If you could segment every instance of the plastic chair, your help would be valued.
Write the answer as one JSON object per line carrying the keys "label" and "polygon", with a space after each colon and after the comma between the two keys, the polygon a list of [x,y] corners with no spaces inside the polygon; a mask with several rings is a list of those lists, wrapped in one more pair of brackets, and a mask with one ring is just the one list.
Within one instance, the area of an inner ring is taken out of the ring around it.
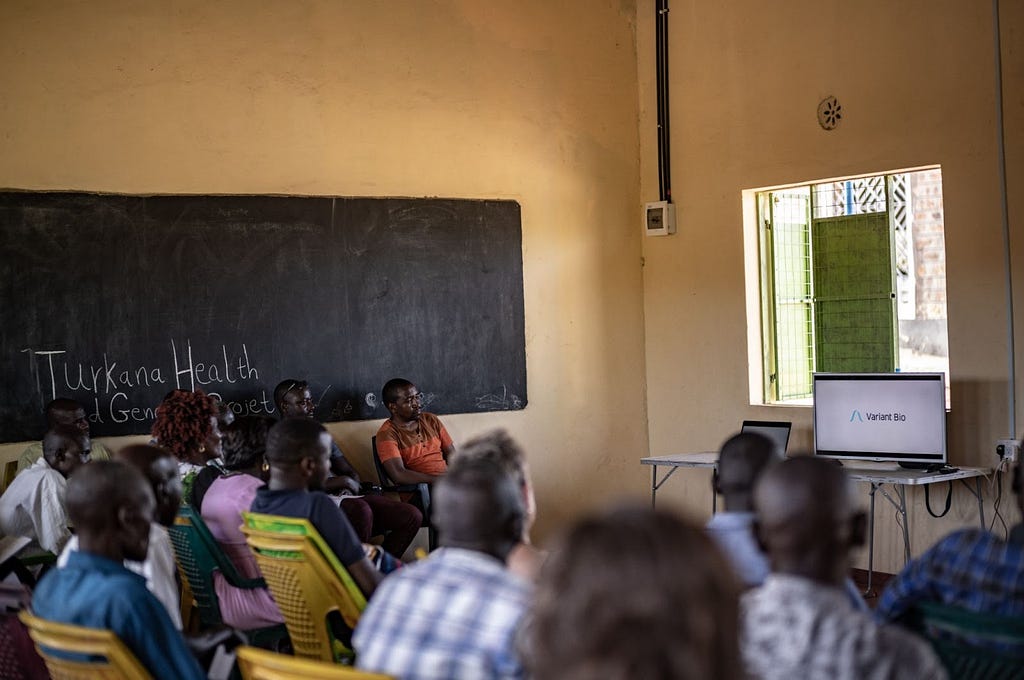
{"label": "plastic chair", "polygon": [[336,612],[350,631],[354,628],[366,604],[366,598],[331,549],[308,520],[255,513],[243,513],[243,532],[261,570],[284,617],[295,655],[330,662],[352,658],[353,654],[345,641],[338,639],[330,625],[329,615]]}
{"label": "plastic chair", "polygon": [[396,484],[387,473],[378,454],[377,439],[375,435],[371,438],[373,459],[382,492],[387,493],[412,494],[412,504],[422,510],[424,525],[428,530],[428,546],[431,551],[437,548],[437,534],[430,517],[431,498],[429,485],[425,483],[409,484]]}
{"label": "plastic chair", "polygon": [[314,678],[329,680],[398,680],[393,676],[361,671],[347,666],[279,654],[251,647],[244,646],[236,649],[237,661],[243,680],[307,680]]}
{"label": "plastic chair", "polygon": [[[20,620],[25,624],[53,680],[148,680],[152,677],[131,652],[112,631],[47,621],[36,617],[25,610],[19,613]],[[75,655],[71,658],[63,658],[63,655]]]}
{"label": "plastic chair", "polygon": [[1002,617],[978,613],[932,602],[919,602],[899,622],[927,639],[948,671],[949,677],[959,680],[983,679],[988,680],[1024,679],[1024,617]]}
{"label": "plastic chair", "polygon": [[[230,585],[239,588],[251,589],[268,587],[264,579],[251,579],[242,576],[220,547],[196,510],[189,506],[183,506],[179,510],[174,523],[168,530],[175,552],[179,569],[195,603],[202,628],[208,628],[224,625],[214,585],[213,573],[218,570]],[[288,635],[284,625],[244,631],[251,642],[258,646],[275,643]]]}

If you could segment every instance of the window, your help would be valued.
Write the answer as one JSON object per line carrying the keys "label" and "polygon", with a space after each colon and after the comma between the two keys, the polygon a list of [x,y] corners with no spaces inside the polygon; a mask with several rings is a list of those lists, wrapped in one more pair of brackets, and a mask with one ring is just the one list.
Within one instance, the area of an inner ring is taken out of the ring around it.
{"label": "window", "polygon": [[761,290],[762,388],[764,403],[810,403],[812,372],[843,372],[944,371],[948,375],[948,347],[946,327],[945,264],[942,210],[941,169],[932,169],[828,181],[756,192]]}

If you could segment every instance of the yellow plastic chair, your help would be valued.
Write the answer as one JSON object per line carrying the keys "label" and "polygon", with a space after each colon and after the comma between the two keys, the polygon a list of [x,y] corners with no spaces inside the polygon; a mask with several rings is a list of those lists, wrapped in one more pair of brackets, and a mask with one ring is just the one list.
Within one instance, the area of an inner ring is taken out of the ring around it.
{"label": "yellow plastic chair", "polygon": [[330,662],[351,659],[353,652],[332,633],[327,616],[335,611],[350,630],[354,628],[366,604],[366,599],[350,575],[327,544],[308,520],[255,513],[243,513],[243,532],[267,584],[284,617],[295,655]]}
{"label": "yellow plastic chair", "polygon": [[346,666],[290,656],[267,651],[254,647],[244,646],[236,649],[238,665],[244,680],[308,680],[315,678],[326,680],[398,680],[392,676],[362,671]]}
{"label": "yellow plastic chair", "polygon": [[[24,610],[19,614],[45,663],[52,680],[152,680],[151,676],[132,653],[112,631],[53,622],[41,619]],[[63,658],[58,654],[77,655],[78,660]]]}

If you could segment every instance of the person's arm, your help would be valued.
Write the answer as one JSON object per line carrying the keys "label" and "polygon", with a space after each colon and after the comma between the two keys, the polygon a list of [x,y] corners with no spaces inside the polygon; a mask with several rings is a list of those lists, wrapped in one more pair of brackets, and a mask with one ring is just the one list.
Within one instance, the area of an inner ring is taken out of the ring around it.
{"label": "person's arm", "polygon": [[385,471],[394,483],[399,484],[412,484],[425,483],[432,484],[441,476],[437,475],[432,475],[412,470],[406,468],[400,457],[381,461]]}
{"label": "person's arm", "polygon": [[944,564],[943,545],[953,537],[951,536],[932,547],[918,558],[910,562],[889,584],[879,600],[874,617],[880,622],[890,622],[898,620],[917,602],[924,600],[932,600],[939,601],[939,596],[936,590],[937,584],[931,575],[929,565],[934,564]]}
{"label": "person's arm", "polygon": [[370,598],[383,578],[383,574],[375,568],[368,558],[364,557],[362,559],[346,567],[349,573],[366,598]]}
{"label": "person's arm", "polygon": [[356,494],[361,493],[359,475],[346,459],[337,444],[332,439],[332,446],[330,460],[330,467],[333,476],[324,481],[324,490],[328,493],[337,495]]}
{"label": "person's arm", "polygon": [[450,457],[455,451],[455,446],[451,437],[442,423],[438,419],[442,456],[446,464],[449,463]]}

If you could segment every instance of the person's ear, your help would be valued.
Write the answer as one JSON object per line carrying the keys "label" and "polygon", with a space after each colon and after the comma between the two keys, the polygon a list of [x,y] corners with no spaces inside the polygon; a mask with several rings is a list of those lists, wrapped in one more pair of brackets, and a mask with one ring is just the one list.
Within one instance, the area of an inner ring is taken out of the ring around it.
{"label": "person's ear", "polygon": [[299,460],[298,468],[303,475],[308,478],[313,476],[316,465],[316,461],[313,457],[305,456]]}
{"label": "person's ear", "polygon": [[852,547],[861,547],[866,543],[867,529],[867,513],[863,511],[859,511],[850,518],[850,524],[849,545]]}

